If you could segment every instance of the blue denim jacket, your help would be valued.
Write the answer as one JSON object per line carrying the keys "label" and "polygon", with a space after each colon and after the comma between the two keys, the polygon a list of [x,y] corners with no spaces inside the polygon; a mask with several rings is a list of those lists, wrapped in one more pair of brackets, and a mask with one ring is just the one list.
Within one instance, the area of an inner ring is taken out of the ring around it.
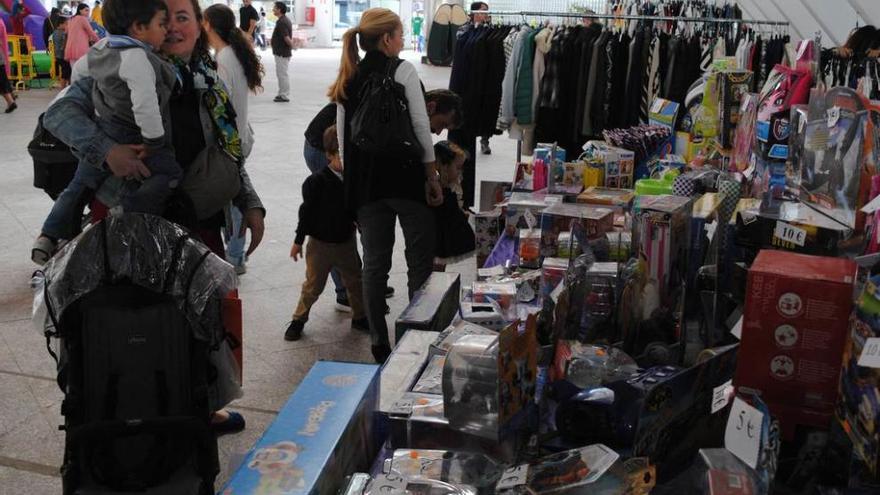
{"label": "blue denim jacket", "polygon": [[[45,113],[43,121],[44,128],[72,148],[74,153],[82,164],[106,170],[105,159],[111,148],[117,144],[102,131],[94,120],[95,110],[91,99],[93,80],[89,77],[84,77],[64,90],[54,99]],[[258,207],[265,213],[265,209],[249,178],[244,166],[240,168],[241,182],[241,190],[232,203],[243,211]],[[100,200],[118,198],[118,192],[123,184],[123,179],[113,176],[106,180],[99,190],[97,195]],[[204,106],[200,104],[200,115],[205,141],[211,143],[214,139],[213,122]],[[199,94],[199,102],[203,100]]]}

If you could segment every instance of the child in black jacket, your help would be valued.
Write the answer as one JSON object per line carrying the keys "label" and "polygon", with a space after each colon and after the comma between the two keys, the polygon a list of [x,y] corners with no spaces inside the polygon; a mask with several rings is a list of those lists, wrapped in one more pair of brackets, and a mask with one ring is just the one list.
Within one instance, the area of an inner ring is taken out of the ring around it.
{"label": "child in black jacket", "polygon": [[299,221],[290,255],[297,262],[303,251],[303,243],[308,235],[308,242],[305,249],[306,275],[299,302],[285,333],[285,340],[291,341],[300,340],[311,308],[325,288],[328,276],[332,267],[340,271],[352,309],[352,329],[369,332],[363,304],[361,272],[361,261],[356,248],[354,219],[344,207],[344,194],[342,178],[343,168],[339,154],[336,126],[332,126],[325,131],[323,138],[325,151],[329,163],[327,167],[307,178],[302,187],[303,202],[299,210]]}

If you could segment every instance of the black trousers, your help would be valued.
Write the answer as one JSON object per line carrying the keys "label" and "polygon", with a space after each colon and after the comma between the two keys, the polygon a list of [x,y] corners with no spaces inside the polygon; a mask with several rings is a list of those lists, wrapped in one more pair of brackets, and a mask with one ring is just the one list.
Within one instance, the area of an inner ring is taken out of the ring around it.
{"label": "black trousers", "polygon": [[473,207],[475,203],[475,190],[476,186],[475,173],[476,168],[475,163],[477,143],[478,136],[468,130],[460,129],[449,132],[448,139],[452,142],[456,144],[468,153],[469,157],[464,163],[462,173],[463,204],[465,208]]}

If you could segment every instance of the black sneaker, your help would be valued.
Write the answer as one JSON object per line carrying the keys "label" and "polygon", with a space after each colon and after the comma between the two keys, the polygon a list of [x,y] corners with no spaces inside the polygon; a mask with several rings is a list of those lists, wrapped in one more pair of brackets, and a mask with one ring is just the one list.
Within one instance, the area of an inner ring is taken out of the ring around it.
{"label": "black sneaker", "polygon": [[385,297],[386,299],[391,298],[395,295],[395,290],[392,286],[387,286],[385,290]]}
{"label": "black sneaker", "polygon": [[351,306],[345,293],[337,295],[335,307],[336,310],[341,312],[350,313],[352,312]]}
{"label": "black sneaker", "polygon": [[373,354],[374,359],[377,364],[384,364],[386,360],[387,360],[391,353],[391,347],[387,344],[382,345],[375,345],[371,346],[372,356]]}
{"label": "black sneaker", "polygon": [[274,102],[285,103],[291,101],[286,97],[282,96],[278,95],[280,96],[276,96],[273,100]]}
{"label": "black sneaker", "polygon": [[17,103],[13,102],[10,106],[9,104],[8,106],[4,113],[8,114],[11,113],[17,109],[18,107]]}
{"label": "black sneaker", "polygon": [[305,321],[292,320],[286,330],[283,338],[287,341],[296,341],[301,339],[303,333]]}
{"label": "black sneaker", "polygon": [[351,322],[351,328],[358,331],[368,333],[370,332],[370,328],[369,323],[366,317],[355,320],[354,318]]}

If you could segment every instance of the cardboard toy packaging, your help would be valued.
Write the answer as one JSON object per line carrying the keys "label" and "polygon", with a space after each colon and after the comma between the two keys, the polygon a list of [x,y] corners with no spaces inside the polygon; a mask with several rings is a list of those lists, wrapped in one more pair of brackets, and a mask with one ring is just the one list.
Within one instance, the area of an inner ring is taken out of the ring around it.
{"label": "cardboard toy packaging", "polygon": [[759,207],[745,209],[738,212],[737,217],[736,241],[739,246],[755,249],[777,249],[806,254],[835,256],[839,252],[838,244],[849,236],[851,230],[804,204],[788,202],[782,202],[777,213],[761,212]]}
{"label": "cardboard toy packaging", "polygon": [[614,216],[611,208],[577,204],[564,203],[552,205],[544,210],[540,220],[541,232],[541,256],[556,256],[558,252],[559,233],[572,231],[572,223],[578,222],[583,228],[588,239],[595,239],[601,237],[613,229]]}
{"label": "cardboard toy packaging", "polygon": [[632,188],[634,184],[635,152],[625,149],[613,146],[603,141],[588,141],[584,146],[584,150],[586,155],[594,160],[599,162],[603,165],[603,169],[604,186],[610,188]]}
{"label": "cardboard toy packaging", "polygon": [[378,452],[378,445],[373,431],[374,415],[378,400],[379,366],[375,365],[319,361],[311,369],[270,426],[249,452],[220,493],[226,495],[261,493],[335,493],[344,486],[345,477],[354,472],[367,470]]}
{"label": "cardboard toy packaging", "polygon": [[750,390],[759,395],[779,420],[785,437],[792,438],[797,424],[828,429],[837,396],[837,383],[852,304],[854,286],[857,268],[852,260],[811,256],[762,249],[749,269],[739,362],[734,384],[742,390]]}
{"label": "cardboard toy packaging", "polygon": [[602,206],[609,206],[615,208],[616,211],[623,211],[629,209],[635,196],[633,191],[628,189],[621,189],[598,187],[590,187],[578,196],[577,202],[580,203]]}
{"label": "cardboard toy packaging", "polygon": [[633,242],[640,258],[646,260],[650,279],[657,281],[662,301],[667,301],[682,285],[682,281],[686,275],[688,254],[687,249],[688,244],[687,235],[692,209],[692,198],[667,195],[658,196],[640,196],[635,200],[633,218]]}
{"label": "cardboard toy packaging", "polygon": [[720,143],[723,148],[728,149],[733,147],[734,141],[734,135],[740,114],[740,105],[744,95],[748,93],[753,74],[750,70],[728,70],[718,74],[720,101]]}
{"label": "cardboard toy packaging", "polygon": [[544,209],[553,204],[563,202],[563,196],[559,195],[548,194],[544,191],[531,193],[513,192],[504,209],[505,227],[507,230],[508,235],[516,237],[518,229],[526,229],[534,227],[539,227],[539,219]]}
{"label": "cardboard toy packaging", "polygon": [[880,423],[880,343],[880,276],[874,276],[868,282],[851,317],[848,336],[845,344],[836,413],[837,418],[850,440],[855,454],[875,479],[880,479],[880,438],[878,434]]}
{"label": "cardboard toy packaging", "polygon": [[503,226],[502,219],[502,212],[500,208],[489,211],[485,211],[477,213],[473,216],[474,220],[475,245],[476,249],[477,266],[482,267],[490,254],[501,234],[501,230]]}
{"label": "cardboard toy packaging", "polygon": [[[688,272],[688,287],[695,287],[697,272],[702,265],[710,243],[714,235],[717,224],[713,227],[709,226],[715,218],[722,203],[722,196],[718,193],[707,193],[694,202],[692,213],[690,231],[690,260]],[[708,225],[711,233],[707,229]]]}
{"label": "cardboard toy packaging", "polygon": [[437,272],[433,272],[423,286],[413,296],[409,304],[400,315],[395,323],[395,341],[399,341],[405,332],[411,329],[428,330],[439,332],[447,327],[458,312],[458,306],[460,290],[460,281],[459,274]]}

